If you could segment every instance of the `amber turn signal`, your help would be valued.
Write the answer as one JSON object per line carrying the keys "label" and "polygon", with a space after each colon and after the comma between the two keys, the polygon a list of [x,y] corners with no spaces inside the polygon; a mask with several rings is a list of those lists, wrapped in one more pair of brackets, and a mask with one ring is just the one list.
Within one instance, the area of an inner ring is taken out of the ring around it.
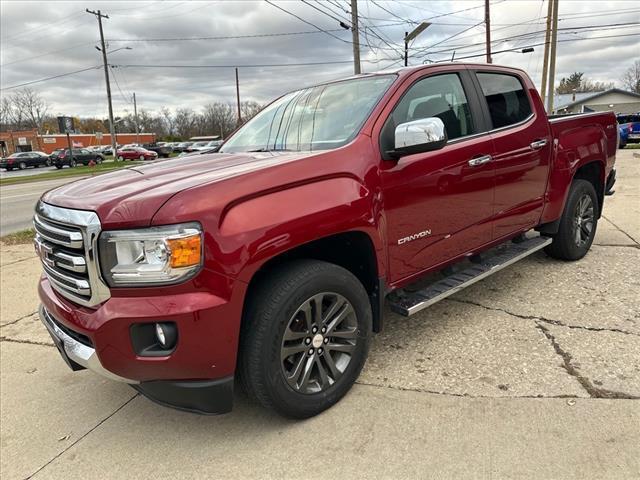
{"label": "amber turn signal", "polygon": [[197,234],[192,236],[178,239],[168,239],[166,241],[171,251],[171,255],[170,266],[173,268],[188,267],[200,264],[201,260],[202,245],[201,244],[201,235]]}

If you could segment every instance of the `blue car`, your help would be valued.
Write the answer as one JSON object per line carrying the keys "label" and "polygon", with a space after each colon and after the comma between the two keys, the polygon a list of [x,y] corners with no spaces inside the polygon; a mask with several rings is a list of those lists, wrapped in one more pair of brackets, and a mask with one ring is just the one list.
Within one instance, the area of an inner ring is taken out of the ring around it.
{"label": "blue car", "polygon": [[640,143],[640,114],[620,114],[616,116],[619,125],[620,139],[619,148],[624,148],[627,143]]}

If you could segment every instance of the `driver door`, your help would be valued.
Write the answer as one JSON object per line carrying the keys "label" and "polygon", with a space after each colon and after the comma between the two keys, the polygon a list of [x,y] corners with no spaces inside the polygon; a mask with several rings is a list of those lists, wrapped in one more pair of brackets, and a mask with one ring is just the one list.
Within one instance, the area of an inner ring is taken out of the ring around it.
{"label": "driver door", "polygon": [[386,214],[390,277],[391,283],[399,282],[446,263],[491,241],[494,186],[494,170],[490,155],[493,150],[492,141],[486,130],[477,104],[468,101],[475,91],[466,71],[455,71],[418,78],[406,91],[387,120],[381,132],[381,147],[384,151],[393,148],[395,127],[400,124],[422,118],[437,117],[444,123],[449,140],[443,149],[404,156],[397,161],[383,160],[381,170],[383,194]]}

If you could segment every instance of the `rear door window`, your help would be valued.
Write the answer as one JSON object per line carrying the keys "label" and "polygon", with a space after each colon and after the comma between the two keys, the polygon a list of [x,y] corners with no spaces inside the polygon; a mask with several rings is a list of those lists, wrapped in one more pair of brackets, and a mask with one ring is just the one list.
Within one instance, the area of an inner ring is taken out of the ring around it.
{"label": "rear door window", "polygon": [[532,113],[532,109],[526,92],[520,80],[515,76],[507,74],[497,73],[477,73],[477,77],[487,104],[490,116],[494,129],[516,124],[528,118]]}

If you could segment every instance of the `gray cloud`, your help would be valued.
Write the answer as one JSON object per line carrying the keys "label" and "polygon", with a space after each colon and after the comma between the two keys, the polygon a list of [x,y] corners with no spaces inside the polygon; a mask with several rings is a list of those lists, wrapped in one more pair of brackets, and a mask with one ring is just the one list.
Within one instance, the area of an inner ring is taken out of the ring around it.
{"label": "gray cloud", "polygon": [[[352,60],[349,31],[332,32],[344,42],[323,33],[290,36],[213,40],[165,42],[139,42],[134,39],[246,35],[267,33],[311,31],[312,27],[261,1],[118,1],[104,2],[2,1],[0,83],[4,87],[101,64],[100,54],[94,47],[98,42],[97,21],[83,9],[100,9],[111,17],[103,23],[110,51],[128,45],[134,50],[122,50],[109,55],[111,64],[182,65],[238,65]],[[186,106],[196,109],[211,101],[235,101],[234,73],[232,68],[151,68],[119,67],[112,69],[112,88],[116,115],[131,109],[130,95],[134,90],[142,107],[153,111],[165,106],[173,109]],[[413,27],[400,20],[422,21],[439,14],[483,5],[482,1],[396,2],[380,0],[375,2],[396,15],[392,15],[367,0],[359,0],[359,14],[364,17],[362,24],[388,25],[377,29],[387,41],[400,50],[394,51],[371,34],[361,35],[361,43],[372,45],[362,51],[363,70],[371,72],[398,63],[404,31]],[[592,80],[617,82],[623,70],[635,59],[640,48],[640,36],[560,42],[557,63],[557,79],[579,70]],[[412,46],[412,64],[451,58],[451,45],[456,45],[456,57],[482,53],[484,37],[484,26],[470,27],[483,20],[483,8],[474,9],[430,20],[433,24]],[[287,91],[318,82],[352,74],[352,64],[337,65],[247,68],[240,68],[241,94],[243,99],[265,102]],[[103,70],[97,69],[33,85],[52,105],[52,112],[84,116],[106,116]],[[563,1],[560,5],[561,28],[640,21],[640,7],[634,9],[635,2],[620,1],[586,2]],[[492,5],[493,40],[544,30],[545,5],[540,0],[524,1],[508,0]],[[543,47],[536,47],[533,54],[509,53],[496,54],[493,62],[524,68],[539,83]],[[278,5],[325,29],[339,28],[336,21],[300,2],[278,1]],[[637,27],[561,34],[560,40],[640,33]],[[517,48],[544,41],[539,34],[495,45],[494,50]],[[336,5],[349,9],[347,0],[338,0],[321,6],[346,16]],[[429,51],[450,50],[425,56],[421,50],[464,30],[469,30],[434,47]],[[480,56],[469,60],[481,62],[485,59]],[[509,26],[531,20],[535,22],[521,25]]]}

